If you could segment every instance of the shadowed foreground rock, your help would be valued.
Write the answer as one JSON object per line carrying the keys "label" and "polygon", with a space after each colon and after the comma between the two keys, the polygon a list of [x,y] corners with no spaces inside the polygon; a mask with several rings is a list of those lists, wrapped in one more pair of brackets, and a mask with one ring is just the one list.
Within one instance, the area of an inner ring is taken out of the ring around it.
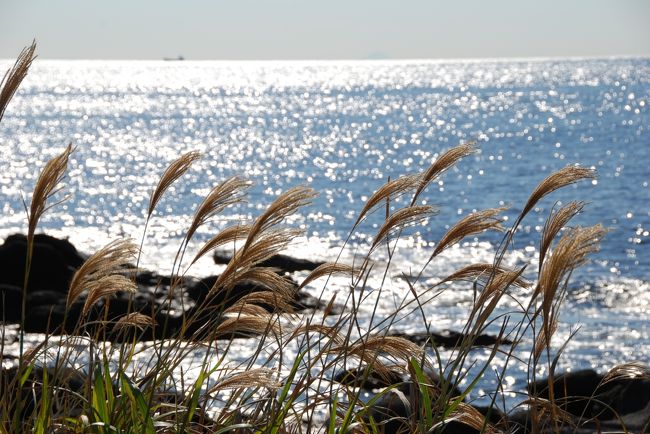
{"label": "shadowed foreground rock", "polygon": [[[605,376],[591,370],[558,375],[554,381],[554,400],[559,409],[567,413],[567,420],[552,419],[548,412],[534,420],[534,414],[529,410],[517,410],[508,415],[498,409],[485,407],[473,407],[485,416],[488,422],[502,432],[525,434],[536,432],[543,434],[560,433],[588,434],[606,432],[650,433],[650,378],[643,376],[628,378],[621,377],[605,381]],[[370,409],[370,415],[379,425],[379,432],[390,434],[410,431],[418,422],[418,412],[414,410],[418,404],[418,390],[403,373],[395,372],[385,378],[372,372],[368,374],[361,368],[336,373],[333,380],[352,386],[376,391],[394,384],[398,387],[385,391]],[[441,433],[476,434],[480,431],[467,425],[452,421],[446,424],[441,424],[437,432]],[[529,384],[529,394],[545,400],[549,400],[548,379]],[[430,374],[429,384],[439,388],[441,383],[437,376]],[[461,396],[461,391],[455,387],[448,397]]]}
{"label": "shadowed foreground rock", "polygon": [[[419,393],[414,386],[410,392],[399,389],[392,389],[384,393],[370,409],[370,415],[376,424],[379,433],[392,434],[418,432],[418,417],[419,411],[416,406],[419,402]],[[429,432],[439,434],[480,434],[481,430],[449,418],[446,422],[439,423],[436,429]],[[506,415],[498,409],[483,407],[474,407],[484,418],[491,425],[502,432],[507,432],[508,423]]]}
{"label": "shadowed foreground rock", "polygon": [[[63,411],[67,417],[75,417],[82,413],[84,405],[83,390],[86,379],[86,375],[76,369],[34,366],[29,372],[18,395],[23,403],[21,410],[21,420],[26,420],[28,416],[36,409],[42,398],[44,374],[47,373],[51,396],[49,397],[53,403],[53,409],[54,413]],[[5,400],[11,399],[8,410],[12,413],[16,411],[18,367],[0,369],[0,392]],[[66,408],[57,408],[57,403],[66,401]]]}
{"label": "shadowed foreground rock", "polygon": [[[338,372],[333,378],[334,381],[353,387],[358,387],[381,394],[380,398],[371,407],[366,423],[371,417],[380,433],[391,434],[417,432],[418,416],[419,412],[414,409],[420,402],[420,391],[416,383],[412,382],[408,375],[402,369],[390,369],[387,375],[380,375],[374,371],[368,371],[362,367]],[[432,398],[439,395],[444,388],[447,399],[452,399],[462,396],[462,392],[458,387],[451,385],[445,386],[443,380],[434,372],[426,370],[427,381],[426,385]],[[440,425],[435,433],[456,434],[478,434],[480,431],[465,424],[450,420],[446,423]],[[498,409],[485,407],[474,408],[486,417],[489,423],[502,427],[506,419],[505,414]],[[397,386],[383,391],[379,390],[390,386]]]}
{"label": "shadowed foreground rock", "polygon": [[[575,432],[580,434],[598,432],[622,432],[626,430],[631,433],[650,432],[650,376],[618,377],[609,379],[593,370],[582,370],[576,372],[560,374],[555,377],[553,383],[553,399],[558,407],[572,416],[575,427],[569,424],[561,425],[561,433]],[[529,393],[544,399],[550,399],[548,379],[529,384],[528,389]],[[517,414],[513,419],[521,426],[520,432],[529,432],[532,417],[529,412]],[[550,432],[554,429],[552,420],[543,420],[546,430]]]}

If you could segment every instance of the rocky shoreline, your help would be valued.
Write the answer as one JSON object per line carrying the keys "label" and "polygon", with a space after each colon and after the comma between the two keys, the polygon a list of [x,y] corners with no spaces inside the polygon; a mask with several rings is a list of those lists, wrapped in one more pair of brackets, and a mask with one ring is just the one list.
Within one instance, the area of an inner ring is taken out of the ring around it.
{"label": "rocky shoreline", "polygon": [[[197,340],[206,338],[204,325],[219,323],[218,312],[232,306],[244,296],[264,289],[253,283],[239,283],[229,291],[215,295],[208,293],[219,276],[211,276],[199,279],[190,277],[174,278],[151,271],[136,270],[132,264],[124,264],[124,274],[137,284],[136,294],[122,292],[98,303],[81,319],[85,301],[83,297],[67,305],[67,292],[72,277],[88,256],[80,252],[67,240],[40,234],[35,237],[25,303],[26,319],[23,330],[28,333],[67,334],[74,332],[96,336],[101,327],[103,338],[110,341],[166,339],[174,338]],[[566,416],[559,427],[548,421],[548,426],[561,432],[585,433],[626,429],[630,432],[645,432],[650,430],[650,369],[643,374],[609,378],[604,374],[589,370],[555,375],[553,397]],[[375,421],[386,421],[385,432],[399,432],[405,422],[393,417],[409,419],[413,416],[409,405],[412,388],[408,378],[398,373],[388,378],[358,371],[344,371],[335,375],[333,380],[355,387],[372,390],[398,385],[375,404],[372,414]],[[16,234],[8,237],[0,247],[0,308],[3,324],[18,324],[21,316],[27,240],[24,235]],[[295,290],[295,296],[291,303],[291,312],[323,310],[327,304],[301,290],[291,276],[296,271],[313,270],[322,263],[276,255],[260,265],[274,268]],[[528,432],[534,415],[530,409],[514,411],[506,415],[494,409],[477,408],[494,425],[513,432]],[[464,334],[453,331],[440,331],[432,334],[394,334],[420,345],[453,347],[463,340]],[[143,313],[153,318],[154,323],[136,332],[126,333],[114,327],[118,320],[131,312]],[[548,380],[541,380],[528,386],[539,399],[549,400]],[[482,335],[475,339],[475,345],[491,346],[512,344],[492,336]],[[215,264],[227,263],[230,257],[218,251],[214,256]],[[452,423],[445,432],[476,432]],[[345,310],[344,306],[328,306],[328,314],[338,314]],[[232,333],[219,338],[248,337],[256,333]],[[454,389],[451,396],[464,396],[460,390]],[[1,370],[3,376],[11,376],[10,368]],[[429,374],[434,384],[439,380],[433,372]],[[184,321],[188,316],[194,318],[189,327]],[[269,312],[275,309],[271,306],[260,305]]]}
{"label": "rocky shoreline", "polygon": [[[83,296],[68,306],[66,300],[69,285],[74,273],[88,257],[66,239],[60,239],[44,234],[37,234],[35,238],[26,295],[26,312],[25,333],[65,334],[77,330],[93,335],[93,324],[102,321],[101,326],[107,326],[133,311],[154,317],[155,325],[146,330],[137,338],[143,341],[178,337],[192,339],[200,327],[213,318],[199,316],[194,326],[184,331],[184,336],[177,336],[183,318],[196,316],[201,309],[218,307],[223,310],[231,307],[245,295],[264,290],[261,286],[251,282],[238,283],[231,290],[217,293],[209,296],[209,292],[219,276],[215,275],[199,278],[190,277],[174,278],[146,270],[136,270],[134,264],[124,264],[123,274],[135,281],[138,289],[135,294],[120,292],[96,304],[84,320],[85,324],[80,324],[81,312],[86,300]],[[22,290],[27,250],[27,238],[21,234],[15,234],[6,238],[0,249],[0,264],[4,265],[0,277],[0,311],[5,324],[19,324],[22,304]],[[291,274],[297,271],[312,271],[323,263],[279,254],[258,265],[262,267],[271,267],[295,289],[290,311],[296,313],[315,310],[323,310],[327,304],[299,288]],[[409,334],[395,333],[391,335],[407,339],[419,345],[429,342],[436,346],[452,348],[458,345],[466,335],[456,331],[443,330],[425,334]],[[499,340],[495,336],[481,335],[475,338],[475,346],[510,345],[510,340]],[[218,250],[213,256],[215,264],[226,264],[231,257]],[[338,315],[345,309],[343,305],[328,306],[328,315]],[[120,339],[120,334],[108,332],[105,336],[108,340]],[[261,304],[268,312],[275,311],[274,307]]]}

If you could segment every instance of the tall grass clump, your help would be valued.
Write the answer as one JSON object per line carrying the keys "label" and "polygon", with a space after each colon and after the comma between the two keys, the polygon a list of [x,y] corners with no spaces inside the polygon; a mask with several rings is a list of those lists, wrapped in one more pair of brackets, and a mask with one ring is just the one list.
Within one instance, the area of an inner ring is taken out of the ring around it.
{"label": "tall grass clump", "polygon": [[[596,176],[592,170],[570,165],[542,180],[509,228],[502,217],[503,207],[477,211],[453,224],[435,245],[424,268],[404,277],[410,287],[391,314],[379,317],[377,308],[400,237],[413,225],[431,222],[437,210],[421,203],[428,186],[476,148],[466,143],[446,151],[424,171],[389,180],[368,199],[350,230],[351,235],[370,214],[385,207],[385,218],[364,252],[350,265],[338,259],[318,266],[296,285],[262,263],[287,248],[302,232],[285,224],[288,218],[310,204],[317,192],[300,185],[284,192],[251,222],[240,222],[211,235],[189,262],[184,259],[191,240],[202,226],[245,198],[249,182],[237,176],[215,184],[197,208],[170,268],[168,295],[158,311],[131,311],[116,319],[109,315],[110,303],[117,293],[137,294],[136,278],[149,224],[161,199],[202,155],[191,151],[171,163],[154,187],[145,213],[146,221],[139,247],[132,240],[116,239],[88,258],[71,279],[66,306],[82,305],[80,318],[73,318],[73,328],[54,330],[38,345],[24,352],[22,331],[18,367],[1,371],[0,385],[4,394],[0,406],[0,432],[142,433],[227,432],[285,433],[322,432],[452,432],[462,426],[465,432],[499,432],[509,430],[507,419],[497,421],[465,400],[500,351],[506,357],[497,374],[502,378],[514,363],[525,363],[532,381],[544,363],[552,389],[557,345],[551,345],[569,277],[596,249],[605,232],[601,226],[566,228],[572,218],[584,210],[584,202],[571,202],[550,215],[541,236],[538,270],[507,267],[504,258],[524,217],[543,199],[560,188]],[[437,350],[424,306],[461,281],[471,283],[475,295],[459,343],[446,358]],[[41,169],[27,211],[28,257],[26,262],[21,329],[25,326],[25,304],[32,244],[40,217],[56,202],[73,148],[68,146]],[[470,263],[432,284],[421,278],[448,247],[484,231],[505,232],[492,263]],[[207,296],[175,320],[165,313],[197,260],[219,247],[233,249],[232,258],[207,292]],[[532,390],[523,403],[530,409],[532,432],[559,431],[570,419],[554,399],[544,400]],[[32,44],[5,76],[0,93],[0,118],[35,56]],[[468,378],[469,368],[477,365],[470,354],[477,338],[496,325],[498,338],[475,377]],[[320,282],[323,310],[297,314],[293,309],[297,291]],[[393,332],[393,324],[406,317],[431,336],[423,346]],[[255,335],[251,355],[236,363],[231,362],[233,337]],[[376,377],[390,385],[368,398],[355,386]],[[343,276],[348,282],[346,289],[326,300],[323,296],[333,276]],[[494,315],[504,298],[517,298],[521,311],[508,315]],[[259,290],[226,304],[237,285],[251,281]],[[532,333],[533,348],[527,348],[530,360],[518,360],[514,353]],[[634,365],[614,369],[609,377],[638,374],[643,367]],[[377,270],[374,255],[385,247],[389,253],[388,264]],[[332,382],[334,372],[357,372],[355,381]],[[370,308],[370,324],[361,326],[360,311]],[[368,287],[371,276],[380,276],[380,287]],[[405,411],[392,414],[391,398]],[[496,393],[490,406],[497,412]],[[390,204],[406,203],[392,211]],[[79,349],[87,356],[79,362]],[[458,394],[461,383],[468,385]]]}

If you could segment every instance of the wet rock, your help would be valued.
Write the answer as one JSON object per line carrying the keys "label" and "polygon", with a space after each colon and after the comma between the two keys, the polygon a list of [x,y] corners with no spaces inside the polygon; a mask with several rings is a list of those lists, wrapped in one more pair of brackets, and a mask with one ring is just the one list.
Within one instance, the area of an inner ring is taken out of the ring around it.
{"label": "wet rock", "polygon": [[62,303],[61,304],[65,303],[67,298],[67,294],[62,294],[61,292],[48,290],[39,290],[31,292],[27,296],[27,311],[36,306],[49,306]]}
{"label": "wet rock", "polygon": [[[333,381],[353,387],[358,387],[370,391],[376,391],[391,386],[397,386],[397,389],[401,390],[408,395],[416,391],[410,378],[404,370],[397,367],[392,369],[390,367],[387,373],[380,374],[373,370],[368,371],[363,367],[358,367],[337,372],[332,378]],[[437,373],[433,372],[429,369],[425,369],[428,384],[439,390],[442,388],[443,381]],[[456,387],[452,387],[449,396],[454,397],[461,396],[462,392]]]}
{"label": "wet rock", "polygon": [[[75,302],[69,307],[64,304],[46,305],[38,305],[31,308],[28,312],[24,330],[29,333],[47,333],[51,335],[72,334],[84,334],[115,342],[131,341],[135,339],[139,341],[149,341],[155,339],[165,339],[177,337],[182,323],[182,317],[165,313],[162,308],[153,305],[133,303],[123,299],[114,299],[107,303],[103,302],[91,308],[87,315],[82,315],[83,300]],[[132,312],[139,312],[149,316],[153,319],[153,325],[140,328],[133,326],[119,328],[114,325],[119,319]]]}
{"label": "wet rock", "polygon": [[[183,338],[194,339],[199,335],[209,338],[209,333],[201,330],[209,330],[220,322],[222,311],[231,306],[245,295],[266,289],[254,282],[242,282],[227,291],[218,291],[207,300],[209,291],[219,276],[213,276],[198,280],[184,277],[180,278],[160,275],[152,271],[138,270],[131,264],[125,264],[121,274],[136,281],[138,289],[135,294],[119,293],[98,302],[83,316],[84,294],[68,308],[66,298],[70,281],[75,271],[85,259],[70,242],[45,235],[36,235],[26,302],[25,332],[59,334],[85,333],[110,340],[136,339],[143,340],[178,337],[181,332],[181,325],[190,322],[182,331]],[[4,323],[19,323],[22,306],[22,290],[27,241],[25,235],[11,235],[0,248],[0,307],[4,313]],[[114,322],[135,311],[152,317],[156,324],[143,330],[119,331],[114,329]],[[296,296],[292,303],[293,310],[322,309],[326,305],[309,294],[297,291],[297,286],[288,275],[286,279],[296,288]],[[271,261],[270,265],[281,265],[287,270],[313,268],[319,264],[279,256]],[[184,297],[186,292],[194,301],[194,307]],[[270,312],[277,310],[271,305],[261,306]],[[343,310],[336,306],[331,313],[339,313]],[[245,337],[235,333],[232,337]]]}
{"label": "wet rock", "polygon": [[[52,405],[53,414],[62,413],[67,417],[75,417],[82,413],[84,406],[83,392],[87,379],[84,373],[76,369],[59,367],[59,368],[35,366],[30,371],[19,392],[17,380],[20,374],[16,366],[10,368],[0,369],[0,392],[3,396],[15,397],[19,396],[23,403],[19,420],[24,421],[32,419],[41,402],[44,376],[46,372]],[[16,412],[15,402],[12,398],[7,407],[10,413]]]}
{"label": "wet rock", "polygon": [[[403,370],[390,370],[387,375],[382,376],[373,371],[368,372],[363,368],[356,368],[338,372],[333,377],[334,381],[354,387],[360,387],[365,390],[381,394],[379,398],[371,408],[370,413],[373,419],[378,425],[379,432],[387,433],[412,432],[418,425],[417,415],[421,414],[420,410],[413,412],[413,406],[421,404],[419,387],[414,384]],[[506,426],[507,418],[505,414],[497,408],[489,407],[473,407],[483,415],[489,424],[502,428]],[[465,424],[451,420],[446,423],[440,425],[434,433],[477,434],[481,431]],[[443,381],[437,373],[426,370],[427,386],[432,387],[433,397],[436,393],[435,390],[441,390],[443,386]],[[448,399],[463,396],[459,388],[452,386],[450,392],[446,393]],[[379,391],[390,386],[397,386],[391,389]]]}
{"label": "wet rock", "polygon": [[[503,428],[507,426],[508,422],[508,418],[506,413],[495,407],[485,406],[474,406],[475,409],[484,416],[488,423],[496,427]],[[504,428],[503,431],[507,431]]]}
{"label": "wet rock", "polygon": [[400,390],[393,389],[384,393],[371,408],[370,414],[377,428],[379,433],[390,434],[402,432],[407,433],[412,432],[411,426],[412,424],[411,417],[412,413],[411,404],[406,395]]}
{"label": "wet rock", "polygon": [[407,380],[402,372],[399,372],[391,370],[388,374],[383,376],[378,374],[374,371],[370,371],[366,373],[364,368],[354,368],[337,372],[332,378],[333,381],[353,387],[361,388],[365,390],[374,391],[405,382]]}
{"label": "wet rock", "polygon": [[[459,346],[465,338],[466,334],[448,330],[440,332],[432,332],[431,334],[423,333],[415,333],[411,334],[401,333],[395,333],[390,335],[403,338],[420,345],[425,344],[448,348],[455,348]],[[505,339],[500,340],[495,336],[484,334],[474,337],[473,346],[512,345],[512,341]]]}
{"label": "wet rock", "polygon": [[[253,282],[245,281],[240,282],[228,290],[219,290],[215,291],[210,295],[210,299],[206,300],[210,291],[216,282],[219,276],[211,276],[200,279],[195,285],[188,288],[187,292],[191,299],[195,301],[197,305],[203,304],[212,307],[217,307],[222,310],[232,306],[236,302],[246,295],[266,290],[265,288]],[[270,312],[274,311],[274,307],[269,305],[261,305]],[[291,281],[293,284],[295,287],[295,283]]]}
{"label": "wet rock", "polygon": [[148,293],[157,298],[167,297],[172,292],[174,297],[180,297],[181,293],[190,287],[195,286],[194,279],[187,277],[174,277],[162,275],[146,270],[140,270],[136,272],[131,269],[126,273],[127,277],[133,278],[141,293]]}
{"label": "wet rock", "polygon": [[[51,247],[59,253],[68,267],[75,269],[78,269],[85,261],[88,257],[85,255],[80,253],[72,243],[67,239],[61,239],[42,233],[40,234],[35,234],[34,241],[40,245],[47,245]],[[7,237],[6,242],[14,237],[26,239],[25,235],[18,234]]]}
{"label": "wet rock", "polygon": [[30,306],[26,315],[24,331],[28,333],[69,334],[76,330],[81,318],[83,303],[77,302],[68,307],[64,304],[44,305]]}
{"label": "wet rock", "polygon": [[[75,269],[74,265],[77,261],[69,261],[66,252],[61,252],[50,243],[44,243],[35,241],[32,254],[32,259],[27,289],[28,292],[41,289],[66,292]],[[26,237],[19,235],[13,235],[7,239],[0,249],[0,262],[2,271],[0,273],[0,284],[14,285],[22,288],[24,283],[25,263],[27,252],[27,242]]]}
{"label": "wet rock", "polygon": [[255,292],[263,291],[263,288],[253,283],[243,282],[236,285],[228,291],[214,291],[209,300],[207,298],[210,291],[220,276],[209,276],[199,280],[196,284],[188,288],[187,292],[190,298],[194,300],[197,305],[203,305],[225,309],[231,306],[245,295]]}
{"label": "wet rock", "polygon": [[[639,377],[629,378],[616,378],[604,382],[604,376],[592,370],[582,370],[575,372],[560,374],[555,377],[553,383],[553,397],[557,405],[563,410],[575,416],[585,419],[597,419],[603,421],[611,420],[621,416],[637,413],[647,408],[650,404],[650,378]],[[548,400],[550,396],[548,385],[548,380],[544,379],[528,385],[529,393]],[[650,412],[646,418],[650,422]]]}
{"label": "wet rock", "polygon": [[[261,267],[270,267],[278,269],[280,272],[291,273],[298,271],[311,271],[324,263],[320,262],[296,258],[281,254],[277,254],[257,265]],[[217,251],[213,254],[213,258],[216,264],[227,264],[233,256],[223,251]]]}
{"label": "wet rock", "polygon": [[[574,372],[561,374],[554,377],[553,386],[553,398],[556,405],[568,414],[570,420],[566,421],[553,420],[547,413],[540,417],[539,412],[536,419],[531,410],[520,410],[511,415],[509,422],[511,432],[521,434],[536,432],[543,434],[549,433],[570,434],[589,434],[599,432],[645,432],[650,425],[650,378],[641,376],[630,378],[621,377],[605,381],[605,376],[593,370],[582,370]],[[547,378],[527,385],[530,395],[545,399],[550,398]]]}
{"label": "wet rock", "polygon": [[[209,291],[217,280],[219,276],[210,276],[201,279],[193,285],[188,288],[187,293],[190,298],[199,306],[214,308],[221,310],[227,309],[244,296],[252,293],[266,290],[267,289],[255,283],[244,281],[237,284],[228,291],[217,291],[211,296],[209,301],[206,301]],[[303,291],[297,291],[297,284],[287,276],[283,277],[288,280],[296,290],[295,297],[291,303],[292,308],[298,312],[309,310],[317,310],[324,309],[328,304]],[[338,305],[334,305],[329,315],[340,314],[344,310],[343,306]],[[260,306],[270,312],[276,312],[277,308],[274,306],[262,304]]]}
{"label": "wet rock", "polygon": [[0,284],[0,321],[7,323],[18,323],[20,320],[22,305],[22,289],[17,286],[6,284]]}
{"label": "wet rock", "polygon": [[[390,434],[418,432],[418,415],[421,410],[416,410],[417,401],[412,396],[399,389],[391,389],[384,393],[371,408],[370,414],[379,433]],[[434,430],[429,431],[438,434],[480,434],[481,430],[460,422],[451,419],[446,422],[442,423]],[[489,414],[488,422],[494,426],[505,427],[505,415],[497,409],[483,408],[476,409],[485,416]]]}

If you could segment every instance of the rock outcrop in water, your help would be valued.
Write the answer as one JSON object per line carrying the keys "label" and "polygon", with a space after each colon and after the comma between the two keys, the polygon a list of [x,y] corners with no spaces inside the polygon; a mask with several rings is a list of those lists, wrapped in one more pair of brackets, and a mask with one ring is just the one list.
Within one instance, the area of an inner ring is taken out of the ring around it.
{"label": "rock outcrop in water", "polygon": [[[218,291],[208,295],[219,276],[214,275],[199,279],[189,277],[173,278],[145,270],[135,271],[133,265],[125,264],[123,274],[133,279],[139,290],[134,294],[119,292],[109,299],[101,300],[87,312],[82,322],[83,297],[67,307],[66,302],[68,287],[74,273],[86,259],[69,241],[38,233],[35,237],[32,261],[26,294],[26,316],[25,331],[36,333],[52,333],[57,334],[78,332],[93,335],[102,329],[102,338],[113,340],[131,339],[148,340],[160,338],[182,337],[186,339],[203,338],[196,334],[209,323],[217,325],[218,315],[246,295],[265,289],[252,282],[240,282],[228,291]],[[5,323],[19,323],[22,304],[22,291],[28,242],[24,235],[16,234],[8,237],[0,248],[0,311],[4,316],[0,317]],[[280,255],[275,255],[259,265],[273,268],[296,290],[291,305],[292,311],[299,312],[325,309],[326,303],[299,289],[290,274],[294,272],[314,269],[323,263]],[[444,331],[439,333],[399,335],[420,345],[431,341],[437,346],[454,347],[464,338],[463,333]],[[138,312],[152,317],[155,324],[140,332],[118,333],[113,328],[114,322],[131,312]],[[475,345],[492,345],[496,343],[496,337],[481,335],[475,339]],[[214,253],[215,263],[225,263],[231,258],[223,253]],[[342,305],[329,306],[329,314],[337,315],[345,309]],[[191,324],[181,329],[184,319],[192,318]],[[272,305],[260,305],[269,312],[275,310]],[[500,344],[510,344],[507,340]]]}
{"label": "rock outcrop in water", "polygon": [[[298,271],[312,271],[324,262],[320,262],[296,258],[281,254],[277,254],[260,263],[259,266],[264,267],[269,267],[274,268],[283,273],[292,273]],[[226,264],[231,260],[232,256],[222,251],[216,251],[213,255],[214,262],[217,264]]]}
{"label": "rock outcrop in water", "polygon": [[[448,348],[458,348],[468,336],[466,334],[449,330],[444,330],[440,332],[422,333],[392,333],[391,336],[403,338],[420,345],[424,345]],[[500,339],[496,336],[485,334],[482,334],[471,337],[471,345],[480,347],[484,346],[505,345],[511,345],[514,343],[506,338]]]}
{"label": "rock outcrop in water", "polygon": [[[69,241],[38,233],[34,240],[31,265],[26,293],[26,317],[25,332],[60,334],[78,332],[93,335],[102,329],[102,338],[113,340],[132,339],[132,334],[117,333],[112,327],[116,321],[131,312],[146,314],[154,319],[155,325],[147,328],[135,336],[140,340],[160,338],[182,337],[187,339],[200,338],[197,334],[209,322],[216,325],[221,311],[230,307],[245,295],[265,289],[252,282],[241,282],[228,291],[219,291],[209,297],[207,295],[219,276],[211,276],[200,279],[163,276],[151,271],[136,271],[132,265],[125,264],[123,274],[133,279],[139,290],[134,294],[119,292],[109,299],[101,300],[83,316],[82,311],[85,300],[84,296],[67,307],[66,298],[70,282],[76,270],[83,264],[87,257],[79,252]],[[0,248],[0,320],[6,323],[19,323],[22,306],[27,242],[25,235],[17,234],[8,237]],[[276,255],[261,265],[272,267],[285,274],[298,270],[311,270],[320,264],[281,255]],[[289,275],[284,276],[296,290],[291,306],[294,311],[316,310],[325,307],[320,300],[298,289]],[[183,319],[192,318],[193,322],[182,329]],[[343,311],[339,305],[330,312],[337,313]],[[264,305],[265,309],[270,312],[274,310],[274,306]]]}
{"label": "rock outcrop in water", "polygon": [[[27,291],[30,292],[38,290],[49,290],[67,294],[68,287],[75,270],[81,266],[85,259],[69,241],[59,239],[43,234],[36,234],[34,241]],[[25,261],[27,253],[27,238],[21,234],[16,234],[8,237],[0,248],[0,263],[2,267],[0,278],[2,284],[19,287],[23,286],[25,271]]]}

